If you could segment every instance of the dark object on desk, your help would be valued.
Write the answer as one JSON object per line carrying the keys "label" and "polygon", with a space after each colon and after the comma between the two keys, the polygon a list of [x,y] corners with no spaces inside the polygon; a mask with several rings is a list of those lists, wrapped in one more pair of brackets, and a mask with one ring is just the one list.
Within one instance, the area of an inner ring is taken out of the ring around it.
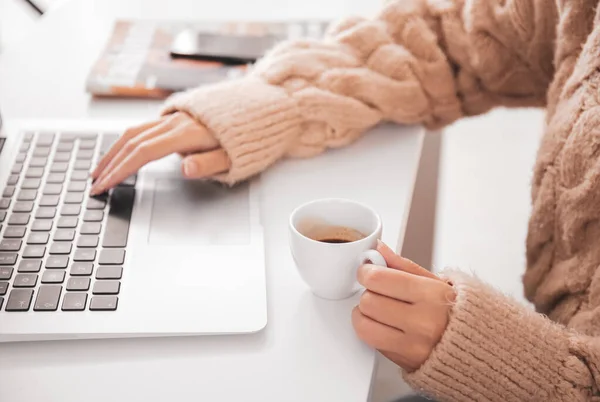
{"label": "dark object on desk", "polygon": [[31,0],[23,0],[25,3],[41,16],[42,15],[44,14],[44,10],[34,2]]}
{"label": "dark object on desk", "polygon": [[172,45],[170,53],[172,57],[211,61],[217,62],[230,65],[253,63],[279,42],[286,39],[286,34],[276,35],[267,33],[263,35],[248,35],[215,33],[198,31],[194,29],[186,29],[177,35]]}

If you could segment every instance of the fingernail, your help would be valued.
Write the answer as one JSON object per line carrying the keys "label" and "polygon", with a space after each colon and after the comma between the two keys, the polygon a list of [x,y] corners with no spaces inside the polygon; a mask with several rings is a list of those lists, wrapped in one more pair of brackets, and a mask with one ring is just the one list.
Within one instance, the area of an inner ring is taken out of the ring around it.
{"label": "fingernail", "polygon": [[184,161],[184,174],[187,176],[194,176],[197,172],[198,168],[196,163],[189,159]]}

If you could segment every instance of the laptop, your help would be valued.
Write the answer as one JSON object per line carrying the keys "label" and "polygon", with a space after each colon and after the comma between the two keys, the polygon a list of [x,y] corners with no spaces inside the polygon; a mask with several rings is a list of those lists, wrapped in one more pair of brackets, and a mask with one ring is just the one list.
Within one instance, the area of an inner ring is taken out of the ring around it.
{"label": "laptop", "polygon": [[267,321],[264,247],[259,204],[258,179],[232,188],[209,182],[184,180],[181,176],[179,156],[172,156],[150,164],[108,193],[98,197],[89,197],[90,171],[116,140],[126,125],[86,122],[5,122],[0,135],[0,342],[68,339],[252,333],[263,329]]}

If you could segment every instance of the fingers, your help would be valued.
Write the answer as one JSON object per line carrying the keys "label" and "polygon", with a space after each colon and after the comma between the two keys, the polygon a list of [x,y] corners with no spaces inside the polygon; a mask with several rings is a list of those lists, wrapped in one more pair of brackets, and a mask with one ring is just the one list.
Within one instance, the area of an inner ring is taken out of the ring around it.
{"label": "fingers", "polygon": [[390,248],[383,242],[379,242],[377,248],[377,249],[384,258],[389,268],[399,269],[405,272],[434,279],[442,280],[431,272],[408,259],[402,257],[398,255]]}
{"label": "fingers", "polygon": [[384,296],[367,290],[362,295],[358,307],[362,314],[378,322],[405,332],[411,327],[412,317],[414,309],[414,305]]}
{"label": "fingers", "polygon": [[130,152],[123,153],[122,158],[105,172],[101,176],[93,186],[91,192],[92,195],[97,195],[111,188],[121,182],[149,162],[166,156],[179,150],[188,149],[195,147],[194,139],[187,135],[188,133],[184,130],[174,130],[163,135],[159,135],[137,144]]}
{"label": "fingers", "polygon": [[224,149],[218,149],[213,151],[190,155],[185,157],[182,162],[182,172],[185,177],[192,179],[202,178],[225,172],[229,170],[231,165],[230,160]]}
{"label": "fingers", "polygon": [[432,281],[431,279],[411,274],[395,269],[394,269],[367,264],[362,266],[358,269],[358,282],[367,289],[379,294],[395,299],[410,303],[414,303],[425,300],[428,296],[424,290],[428,287],[426,281]]}
{"label": "fingers", "polygon": [[396,351],[400,345],[404,342],[406,338],[402,331],[396,329],[375,321],[368,317],[362,314],[358,308],[354,308],[352,312],[352,323],[355,331],[359,338],[369,345],[377,349],[387,351]]}
{"label": "fingers", "polygon": [[151,122],[127,129],[124,133],[116,142],[105,155],[100,161],[97,166],[94,170],[91,175],[92,179],[96,180],[100,174],[112,159],[119,151],[127,141],[139,134],[160,124],[164,121],[165,117]]}

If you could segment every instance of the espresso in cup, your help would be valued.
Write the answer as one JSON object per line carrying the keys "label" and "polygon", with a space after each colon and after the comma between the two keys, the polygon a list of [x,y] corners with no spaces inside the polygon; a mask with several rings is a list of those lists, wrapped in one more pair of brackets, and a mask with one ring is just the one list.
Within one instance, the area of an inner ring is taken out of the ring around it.
{"label": "espresso in cup", "polygon": [[365,238],[366,235],[355,229],[343,226],[329,226],[324,224],[306,234],[310,238],[316,241],[335,244],[355,242]]}
{"label": "espresso in cup", "polygon": [[357,282],[357,270],[362,264],[369,263],[386,266],[385,259],[375,249],[382,233],[382,225],[380,217],[370,208],[355,201],[343,199],[320,199],[299,206],[291,215],[289,224],[291,252],[301,277],[315,295],[327,299],[344,299],[356,293],[361,287]]}

